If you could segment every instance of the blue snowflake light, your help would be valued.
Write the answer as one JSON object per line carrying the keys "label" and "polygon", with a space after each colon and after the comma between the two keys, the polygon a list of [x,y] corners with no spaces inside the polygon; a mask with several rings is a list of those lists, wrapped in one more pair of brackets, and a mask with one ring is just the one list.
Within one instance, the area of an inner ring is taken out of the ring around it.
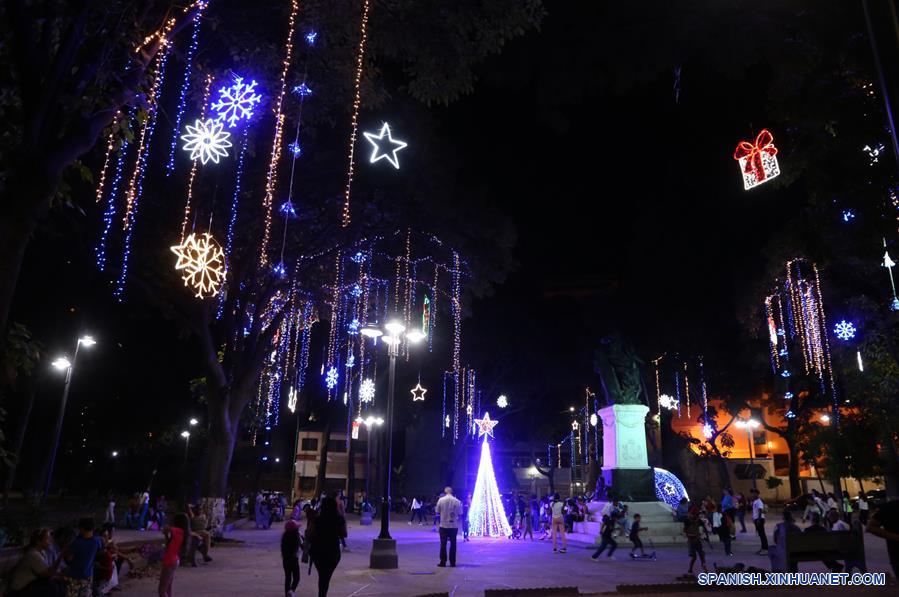
{"label": "blue snowflake light", "polygon": [[842,319],[834,328],[834,332],[837,337],[842,340],[847,341],[855,337],[856,333],[856,328],[852,323]]}
{"label": "blue snowflake light", "polygon": [[315,44],[318,33],[316,31],[312,30],[304,35],[307,45],[311,46]]}
{"label": "blue snowflake light", "polygon": [[789,419],[792,419],[796,417],[796,415],[792,410],[785,412],[785,417]]}
{"label": "blue snowflake light", "polygon": [[360,251],[353,255],[351,259],[355,263],[361,263],[364,261],[365,257],[364,253]]}
{"label": "blue snowflake light", "polygon": [[890,307],[892,311],[899,311],[899,298],[894,298],[891,303],[891,307]]}
{"label": "blue snowflake light", "polygon": [[280,262],[274,266],[272,270],[273,274],[279,278],[285,278],[287,273],[285,264],[282,262]]}
{"label": "blue snowflake light", "polygon": [[849,222],[855,218],[856,216],[853,210],[849,209],[846,209],[842,211],[842,217],[843,221],[848,223]]}
{"label": "blue snowflake light", "polygon": [[780,373],[781,377],[787,378],[791,376],[791,372],[789,370],[785,370]]}
{"label": "blue snowflake light", "polygon": [[325,379],[326,387],[330,390],[335,388],[338,382],[339,378],[339,374],[337,368],[332,365],[327,371],[325,375]]}
{"label": "blue snowflake light", "polygon": [[654,468],[655,492],[658,499],[668,504],[673,508],[676,508],[682,498],[690,499],[683,484],[675,475],[664,469],[658,468]]}
{"label": "blue snowflake light", "polygon": [[356,283],[354,283],[350,290],[350,294],[352,297],[357,298],[361,296],[362,294],[362,288],[360,284]]}
{"label": "blue snowflake light", "polygon": [[294,218],[297,216],[294,204],[290,201],[285,201],[279,208],[279,212],[289,217]]}
{"label": "blue snowflake light", "polygon": [[289,150],[292,154],[295,159],[302,155],[302,148],[298,142],[294,141],[287,146]]}
{"label": "blue snowflake light", "polygon": [[349,369],[353,368],[355,364],[355,357],[354,355],[350,355],[346,363],[345,368]]}
{"label": "blue snowflake light", "polygon": [[793,393],[788,391],[784,394],[784,398],[788,400],[793,398],[794,394]]}
{"label": "blue snowflake light", "polygon": [[358,334],[360,326],[360,321],[355,318],[348,324],[348,333],[352,335]]}
{"label": "blue snowflake light", "polygon": [[219,99],[211,106],[216,112],[218,122],[227,121],[229,127],[234,127],[239,121],[251,119],[254,108],[261,100],[261,95],[254,93],[256,81],[252,81],[248,84],[244,84],[242,77],[235,77],[235,84],[219,89]]}
{"label": "blue snowflake light", "polygon": [[307,97],[313,95],[313,91],[305,82],[295,86],[292,90],[293,93],[300,97]]}

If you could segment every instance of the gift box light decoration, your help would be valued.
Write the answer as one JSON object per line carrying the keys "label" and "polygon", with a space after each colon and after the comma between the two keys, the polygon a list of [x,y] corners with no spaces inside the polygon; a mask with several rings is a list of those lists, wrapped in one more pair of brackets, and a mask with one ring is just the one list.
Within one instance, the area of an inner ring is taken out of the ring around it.
{"label": "gift box light decoration", "polygon": [[743,177],[744,189],[748,190],[771,180],[780,174],[780,170],[776,155],[778,151],[773,142],[773,136],[767,129],[763,129],[752,142],[742,140],[737,146],[733,155],[734,159],[738,161]]}

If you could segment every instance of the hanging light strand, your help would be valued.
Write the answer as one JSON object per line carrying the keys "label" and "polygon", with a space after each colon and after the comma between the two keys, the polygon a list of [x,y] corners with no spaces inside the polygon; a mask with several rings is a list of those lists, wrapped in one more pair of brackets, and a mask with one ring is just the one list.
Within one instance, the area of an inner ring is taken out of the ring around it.
{"label": "hanging light strand", "polygon": [[[97,266],[100,271],[105,271],[108,237],[111,230],[116,210],[116,201],[120,188],[128,149],[130,145],[128,137],[123,136],[122,141],[117,153],[115,170],[109,190],[106,208],[103,215],[103,228],[95,252]],[[136,109],[131,107],[128,117],[129,123],[133,123]]]}
{"label": "hanging light strand", "polygon": [[[199,160],[194,159],[193,162],[188,182],[186,199],[180,237],[183,243],[186,233],[187,225],[190,219],[193,189],[198,167]],[[207,107],[210,97],[213,78],[209,73],[206,78],[200,115],[200,121],[205,121]]]}
{"label": "hanging light strand", "polygon": [[282,148],[283,129],[284,123],[283,102],[287,85],[287,77],[293,56],[293,40],[296,18],[299,6],[298,0],[291,0],[291,10],[289,19],[287,39],[285,45],[285,52],[280,79],[280,90],[275,107],[275,129],[271,155],[267,174],[263,207],[265,214],[264,219],[263,236],[260,249],[260,265],[265,266],[268,261],[268,249],[270,240],[272,223],[272,206],[276,188],[277,168]]}
{"label": "hanging light strand", "polygon": [[[95,203],[99,203],[102,199],[105,182],[108,169],[111,158],[115,145],[115,129],[111,128],[107,138],[107,146],[105,154],[104,161],[101,171],[97,188],[95,194]],[[118,122],[121,114],[121,110],[117,110],[113,118],[113,123]]]}
{"label": "hanging light strand", "polygon": [[364,61],[370,4],[370,0],[363,0],[363,7],[360,28],[360,39],[357,52],[356,67],[354,79],[354,96],[351,123],[351,131],[349,145],[349,159],[347,179],[344,195],[344,201],[342,213],[342,227],[349,226],[351,220],[350,205],[351,188],[354,172],[354,153],[358,127],[358,119],[361,102],[361,89],[364,67]]}

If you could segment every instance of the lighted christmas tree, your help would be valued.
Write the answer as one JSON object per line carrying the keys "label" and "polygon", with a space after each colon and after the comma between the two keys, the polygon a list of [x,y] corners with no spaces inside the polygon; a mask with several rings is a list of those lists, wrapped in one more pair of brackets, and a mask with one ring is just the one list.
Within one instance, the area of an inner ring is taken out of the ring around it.
{"label": "lighted christmas tree", "polygon": [[511,535],[511,529],[504,511],[496,481],[487,436],[493,437],[493,428],[498,422],[490,420],[489,413],[485,413],[484,418],[474,420],[479,429],[479,437],[484,436],[481,451],[481,457],[471,505],[468,515],[469,525],[469,534],[473,536],[483,536],[498,537]]}

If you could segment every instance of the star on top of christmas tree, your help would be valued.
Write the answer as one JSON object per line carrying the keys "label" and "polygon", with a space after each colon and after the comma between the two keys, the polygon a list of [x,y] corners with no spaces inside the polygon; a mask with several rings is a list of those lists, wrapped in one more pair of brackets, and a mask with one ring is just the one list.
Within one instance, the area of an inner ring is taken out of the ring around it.
{"label": "star on top of christmas tree", "polygon": [[494,426],[498,424],[498,421],[491,420],[488,411],[482,419],[475,419],[474,421],[478,428],[478,435],[479,439],[484,434],[494,437],[493,430]]}

